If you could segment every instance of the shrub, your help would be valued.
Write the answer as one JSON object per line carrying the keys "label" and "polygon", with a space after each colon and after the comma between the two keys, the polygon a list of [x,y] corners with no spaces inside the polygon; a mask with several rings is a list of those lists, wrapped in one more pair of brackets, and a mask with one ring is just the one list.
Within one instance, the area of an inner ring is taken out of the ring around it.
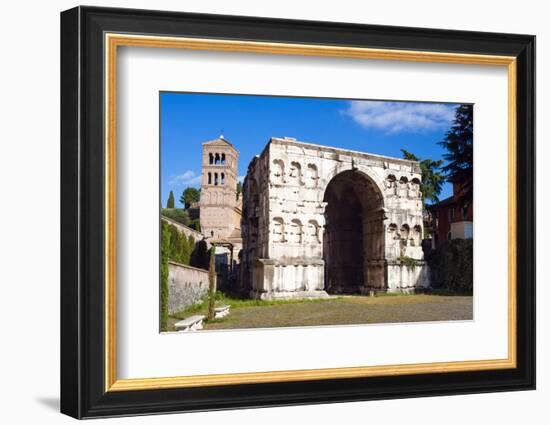
{"label": "shrub", "polygon": [[400,263],[400,264],[405,266],[410,270],[414,269],[418,264],[417,260],[407,256],[402,256],[398,258],[398,260]]}
{"label": "shrub", "polygon": [[467,292],[471,293],[473,290],[473,239],[453,239],[444,243],[436,249],[429,252],[426,257],[431,270],[431,280],[433,288],[438,288],[450,290],[458,292]]}
{"label": "shrub", "polygon": [[201,231],[200,222],[200,220],[201,219],[197,218],[189,221],[188,226],[189,227],[199,232]]}
{"label": "shrub", "polygon": [[188,211],[183,209],[175,208],[164,208],[161,212],[162,215],[184,225],[189,226],[190,224],[190,219]]}

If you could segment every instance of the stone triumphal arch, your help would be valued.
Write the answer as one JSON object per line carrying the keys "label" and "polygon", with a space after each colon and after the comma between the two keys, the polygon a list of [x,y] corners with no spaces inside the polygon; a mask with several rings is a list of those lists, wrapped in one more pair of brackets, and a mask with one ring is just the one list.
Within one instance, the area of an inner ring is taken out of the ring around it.
{"label": "stone triumphal arch", "polygon": [[241,285],[255,298],[321,297],[330,294],[353,293],[367,293],[371,291],[411,291],[429,286],[429,271],[424,261],[421,244],[423,228],[419,166],[417,162],[301,142],[288,138],[272,138],[259,156],[250,162],[243,190],[243,213],[241,226],[243,241]]}

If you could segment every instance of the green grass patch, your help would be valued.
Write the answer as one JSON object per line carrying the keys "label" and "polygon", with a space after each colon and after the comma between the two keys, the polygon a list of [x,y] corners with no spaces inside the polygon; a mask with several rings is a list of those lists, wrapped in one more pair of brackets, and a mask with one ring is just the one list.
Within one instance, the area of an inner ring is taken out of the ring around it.
{"label": "green grass patch", "polygon": [[[293,304],[317,303],[340,299],[340,297],[305,299],[270,300],[248,299],[232,297],[219,291],[216,294],[215,307],[230,305],[232,310],[242,308],[251,307],[274,306]],[[208,311],[208,301],[205,297],[201,302],[193,305],[181,311],[170,315],[174,318],[182,320],[191,315],[198,314],[202,314],[207,315]],[[215,319],[219,321],[223,319]]]}

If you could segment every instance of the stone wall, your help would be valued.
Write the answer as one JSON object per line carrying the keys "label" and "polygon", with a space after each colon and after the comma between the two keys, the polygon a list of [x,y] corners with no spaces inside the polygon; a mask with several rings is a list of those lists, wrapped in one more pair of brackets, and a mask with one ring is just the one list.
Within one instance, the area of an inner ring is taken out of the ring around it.
{"label": "stone wall", "polygon": [[169,314],[181,311],[190,306],[202,300],[207,295],[209,286],[208,277],[208,271],[170,261],[167,266],[169,266],[168,287],[169,291],[168,302],[168,308]]}

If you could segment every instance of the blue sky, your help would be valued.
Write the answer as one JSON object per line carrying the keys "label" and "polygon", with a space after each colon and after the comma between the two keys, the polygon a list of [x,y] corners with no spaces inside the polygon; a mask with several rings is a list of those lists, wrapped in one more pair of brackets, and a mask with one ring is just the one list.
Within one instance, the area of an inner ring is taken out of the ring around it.
{"label": "blue sky", "polygon": [[[176,207],[180,207],[179,197],[187,186],[200,187],[201,157],[202,142],[216,138],[221,134],[239,150],[239,176],[244,176],[251,159],[262,151],[270,137],[293,137],[301,141],[402,158],[401,147],[422,158],[441,159],[444,150],[438,144],[452,123],[456,104],[351,100],[260,96],[204,94],[163,92],[160,95],[161,113],[161,202],[165,206],[170,190],[175,191]],[[439,199],[444,199],[452,194],[452,187],[446,183]]]}

